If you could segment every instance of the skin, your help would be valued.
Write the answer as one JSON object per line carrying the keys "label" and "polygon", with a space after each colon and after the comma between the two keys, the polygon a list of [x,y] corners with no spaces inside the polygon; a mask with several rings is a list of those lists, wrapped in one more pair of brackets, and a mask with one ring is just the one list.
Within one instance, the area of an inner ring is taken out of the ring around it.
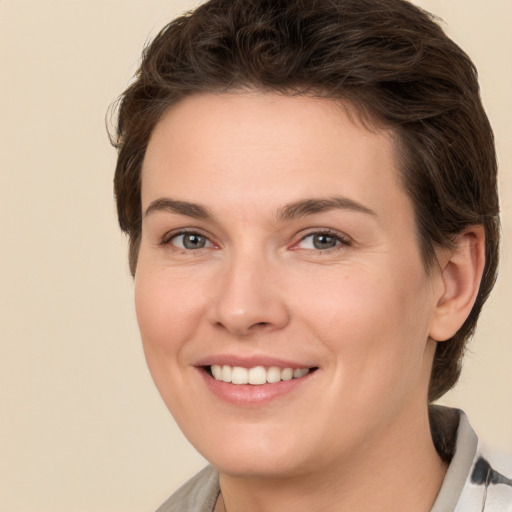
{"label": "skin", "polygon": [[[147,362],[161,396],[190,442],[219,470],[226,510],[262,511],[429,511],[447,471],[432,445],[427,416],[427,389],[436,340],[447,339],[462,321],[474,298],[474,270],[483,266],[479,244],[461,244],[471,249],[454,253],[462,261],[478,261],[464,274],[456,257],[441,255],[439,268],[427,274],[420,255],[411,202],[400,185],[393,133],[384,129],[367,130],[344,106],[328,100],[255,92],[216,95],[204,94],[189,97],[170,108],[153,132],[144,161],[142,179],[143,226],[135,286],[136,309]],[[198,365],[206,359],[226,355],[242,358],[273,357],[318,369],[291,391],[261,405],[231,404],[212,394]],[[292,214],[289,205],[306,200],[327,199],[342,198],[335,207]],[[184,229],[200,235],[201,249],[187,249],[180,234]],[[327,230],[333,248],[316,249],[313,234]],[[210,216],[199,216],[197,209],[169,207],[168,199],[200,205]],[[482,242],[477,230],[472,230],[465,238]]]}

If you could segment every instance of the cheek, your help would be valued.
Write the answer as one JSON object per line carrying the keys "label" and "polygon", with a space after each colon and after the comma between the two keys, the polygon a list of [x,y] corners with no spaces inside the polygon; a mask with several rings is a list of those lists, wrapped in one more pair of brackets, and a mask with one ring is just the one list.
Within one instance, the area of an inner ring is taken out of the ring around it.
{"label": "cheek", "polygon": [[195,288],[190,283],[176,278],[171,279],[164,271],[158,271],[146,272],[142,267],[137,273],[135,283],[135,302],[137,318],[144,348],[149,364],[153,356],[166,358],[178,355],[181,347],[189,337],[201,314],[201,305],[197,296],[190,292]]}
{"label": "cheek", "polygon": [[190,283],[176,278],[171,278],[165,270],[147,271],[140,266],[137,272],[135,284],[135,307],[146,361],[153,380],[164,402],[176,419],[187,409],[186,396],[175,391],[187,389],[186,379],[188,375],[182,370],[187,368],[187,343],[193,336],[202,315],[199,297],[191,293]]}
{"label": "cheek", "polygon": [[[297,308],[302,308],[309,329],[324,342],[336,361],[339,378],[353,383],[358,382],[359,387],[356,393],[363,393],[367,382],[369,388],[374,388],[374,379],[379,378],[381,384],[399,381],[401,377],[412,378],[422,365],[425,346],[427,340],[429,319],[427,284],[421,272],[402,274],[391,267],[387,276],[369,271],[354,272],[349,270],[335,279],[324,280],[317,274],[314,283],[308,283],[302,288],[307,291],[307,301],[297,295]],[[367,376],[367,381],[361,378]]]}

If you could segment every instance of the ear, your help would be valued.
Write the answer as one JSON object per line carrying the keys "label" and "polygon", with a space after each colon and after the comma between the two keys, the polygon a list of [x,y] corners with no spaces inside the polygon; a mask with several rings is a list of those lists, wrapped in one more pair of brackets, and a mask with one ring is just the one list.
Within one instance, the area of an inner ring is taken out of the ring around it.
{"label": "ear", "polygon": [[438,256],[441,272],[440,276],[441,284],[438,300],[431,321],[429,336],[436,341],[445,341],[452,337],[463,324],[469,315],[477,296],[485,264],[485,233],[482,225],[477,225],[468,227],[457,236],[454,247],[442,250]]}

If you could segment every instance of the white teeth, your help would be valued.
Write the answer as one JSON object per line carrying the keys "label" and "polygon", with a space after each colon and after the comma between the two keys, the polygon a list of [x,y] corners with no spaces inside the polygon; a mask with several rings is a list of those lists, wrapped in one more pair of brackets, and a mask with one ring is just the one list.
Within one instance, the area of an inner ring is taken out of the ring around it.
{"label": "white teeth", "polygon": [[253,385],[261,385],[266,383],[267,376],[265,368],[261,366],[256,367],[252,368],[248,371],[248,382]]}
{"label": "white teeth", "polygon": [[295,369],[293,372],[293,378],[299,378],[304,376],[308,374],[309,373],[309,369],[305,368],[303,369]]}
{"label": "white teeth", "polygon": [[223,381],[228,383],[232,381],[232,370],[230,366],[224,365],[222,368],[222,379]]}
{"label": "white teeth", "polygon": [[293,377],[293,369],[291,368],[286,368],[281,371],[281,379],[285,381],[291,380]]}
{"label": "white teeth", "polygon": [[249,379],[248,371],[246,368],[238,367],[233,367],[232,369],[231,378],[231,382],[234,384],[248,384],[248,377]]}
{"label": "white teeth", "polygon": [[296,378],[301,378],[309,373],[309,368],[297,368],[299,369],[272,367],[266,368],[262,366],[257,366],[249,369],[237,366],[233,367],[226,365],[212,365],[210,368],[213,376],[216,380],[223,381],[227,383],[232,383],[237,385],[242,384],[261,385],[267,383],[276,383],[282,380],[287,381]]}
{"label": "white teeth", "polygon": [[212,365],[211,368],[212,373],[215,379],[218,380],[223,380],[223,374],[222,367],[219,365]]}
{"label": "white teeth", "polygon": [[270,367],[267,371],[267,377],[266,379],[268,383],[275,383],[280,381],[281,379],[281,370],[277,367]]}

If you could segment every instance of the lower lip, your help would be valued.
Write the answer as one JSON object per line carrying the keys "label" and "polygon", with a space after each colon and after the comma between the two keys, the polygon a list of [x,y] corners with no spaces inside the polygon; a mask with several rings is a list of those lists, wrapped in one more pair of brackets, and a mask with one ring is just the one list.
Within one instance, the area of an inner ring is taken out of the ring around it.
{"label": "lower lip", "polygon": [[300,378],[293,379],[286,381],[281,381],[277,383],[257,385],[237,385],[217,380],[211,376],[201,367],[199,371],[210,392],[220,399],[231,404],[243,407],[250,407],[263,405],[294,392],[311,379],[315,372],[311,372]]}

